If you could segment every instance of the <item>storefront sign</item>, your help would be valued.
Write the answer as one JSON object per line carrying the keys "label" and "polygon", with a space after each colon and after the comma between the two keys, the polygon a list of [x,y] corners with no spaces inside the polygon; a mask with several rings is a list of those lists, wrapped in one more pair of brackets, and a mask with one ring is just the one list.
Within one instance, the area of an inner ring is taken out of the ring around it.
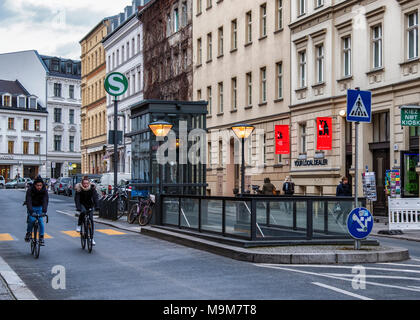
{"label": "storefront sign", "polygon": [[275,153],[278,154],[289,154],[290,152],[290,148],[289,129],[289,125],[276,125],[275,128],[275,136],[276,146]]}
{"label": "storefront sign", "polygon": [[13,160],[14,159],[13,156],[0,156],[0,160]]}
{"label": "storefront sign", "polygon": [[420,107],[414,106],[403,106],[401,109],[401,126],[420,126]]}
{"label": "storefront sign", "polygon": [[321,118],[317,118],[317,150],[332,150],[332,118],[328,117],[325,117]]}
{"label": "storefront sign", "polygon": [[323,159],[317,160],[319,159],[315,159],[313,160],[297,160],[295,161],[295,165],[296,167],[307,166],[324,166],[328,165],[328,161],[327,159]]}
{"label": "storefront sign", "polygon": [[392,198],[400,198],[401,196],[401,185],[400,170],[396,169],[398,170],[387,170],[386,172],[385,181],[385,185],[386,195]]}

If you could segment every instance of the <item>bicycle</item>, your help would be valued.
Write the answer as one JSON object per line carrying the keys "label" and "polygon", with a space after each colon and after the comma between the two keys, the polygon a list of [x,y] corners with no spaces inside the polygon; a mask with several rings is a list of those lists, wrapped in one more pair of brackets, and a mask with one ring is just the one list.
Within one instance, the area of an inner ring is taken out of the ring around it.
{"label": "bicycle", "polygon": [[121,187],[119,187],[116,192],[117,193],[113,195],[112,200],[113,201],[117,198],[118,198],[117,215],[117,219],[120,219],[125,213],[127,209],[128,199],[128,195],[126,190],[123,191]]}
{"label": "bicycle", "polygon": [[128,221],[131,225],[132,224],[138,219],[139,225],[142,226],[146,226],[150,221],[152,217],[153,211],[153,207],[155,203],[155,196],[153,195],[149,195],[149,197],[144,199],[145,198],[139,198],[139,201],[131,208],[129,213],[128,216]]}
{"label": "bicycle", "polygon": [[91,212],[93,212],[93,209],[90,209],[85,212],[84,218],[80,227],[81,227],[80,232],[81,244],[83,251],[86,247],[86,243],[87,244],[88,252],[91,253],[93,248],[93,222],[91,218],[90,217]]}
{"label": "bicycle", "polygon": [[38,218],[41,218],[46,217],[46,223],[48,223],[48,215],[46,214],[39,215],[33,214],[32,217],[36,218],[33,227],[33,232],[30,239],[31,249],[31,254],[34,255],[35,259],[38,259],[40,254],[40,247],[41,247],[39,239],[39,231],[38,233],[39,225]]}

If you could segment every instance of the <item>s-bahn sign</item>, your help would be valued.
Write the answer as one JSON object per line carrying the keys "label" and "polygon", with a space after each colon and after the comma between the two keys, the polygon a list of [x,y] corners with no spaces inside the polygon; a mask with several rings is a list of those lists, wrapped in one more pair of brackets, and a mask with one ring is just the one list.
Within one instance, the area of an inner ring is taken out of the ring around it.
{"label": "s-bahn sign", "polygon": [[401,126],[420,126],[420,106],[402,106],[401,109]]}
{"label": "s-bahn sign", "polygon": [[120,96],[124,94],[127,91],[128,87],[128,81],[126,77],[122,74],[117,72],[113,72],[113,73],[108,74],[105,80],[104,86],[107,93],[113,96]]}

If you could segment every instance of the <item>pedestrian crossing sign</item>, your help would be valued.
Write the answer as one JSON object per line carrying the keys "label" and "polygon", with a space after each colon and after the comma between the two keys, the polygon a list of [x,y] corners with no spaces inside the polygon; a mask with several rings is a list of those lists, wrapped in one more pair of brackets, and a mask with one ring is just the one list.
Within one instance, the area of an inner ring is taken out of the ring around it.
{"label": "pedestrian crossing sign", "polygon": [[371,91],[347,90],[347,121],[352,122],[366,122],[371,123]]}

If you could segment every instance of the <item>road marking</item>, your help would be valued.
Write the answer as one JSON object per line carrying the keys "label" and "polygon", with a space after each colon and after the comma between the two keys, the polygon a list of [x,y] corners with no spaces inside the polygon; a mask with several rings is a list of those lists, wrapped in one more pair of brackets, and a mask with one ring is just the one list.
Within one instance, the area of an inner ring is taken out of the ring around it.
{"label": "road marking", "polygon": [[2,233],[4,234],[0,234],[0,241],[13,241],[15,240],[11,235],[7,233]]}
{"label": "road marking", "polygon": [[[409,277],[397,276],[376,275],[366,275],[363,277],[370,278],[375,278],[382,279],[380,278],[387,279],[392,279],[407,280],[420,281],[420,278]],[[346,274],[328,273],[324,273],[322,274],[335,276],[342,277],[354,277],[354,274]]]}
{"label": "road marking", "polygon": [[[51,239],[54,238],[46,233],[44,233],[44,239]],[[34,237],[34,233],[32,233],[32,237]]]}
{"label": "road marking", "polygon": [[126,233],[121,232],[111,229],[97,229],[96,231],[109,235],[125,235]]}
{"label": "road marking", "polygon": [[60,231],[63,233],[71,237],[75,238],[80,237],[80,233],[76,231]]}
{"label": "road marking", "polygon": [[387,265],[402,266],[409,267],[420,268],[420,265],[406,264],[390,263],[376,263],[379,264]]}
{"label": "road marking", "polygon": [[412,258],[409,260],[419,261],[420,263],[420,259]]}
{"label": "road marking", "polygon": [[344,290],[331,286],[321,283],[316,282],[312,282],[312,284],[325,288],[341,293],[349,296],[357,298],[363,300],[373,300],[373,299],[363,296]]}
{"label": "road marking", "polygon": [[[325,274],[318,273],[299,270],[292,269],[288,268],[280,267],[274,265],[262,264],[253,264],[260,267],[266,267],[274,269],[289,271],[306,274],[313,275],[330,278],[335,279],[352,282],[354,280],[352,279],[348,279],[340,277],[327,275]],[[384,287],[399,289],[403,290],[410,291],[420,292],[420,290],[417,289],[398,286],[378,283],[365,281],[366,286],[368,284],[377,286]],[[384,269],[376,268],[380,270],[386,270]],[[346,267],[349,268],[354,268],[352,267]],[[391,269],[389,270],[393,270],[395,269]]]}
{"label": "road marking", "polygon": [[[302,267],[323,268],[328,268],[347,269],[351,269],[355,266],[334,265],[286,265],[289,267]],[[420,270],[400,269],[387,268],[367,267],[363,267],[367,270],[389,271],[396,272],[417,273],[420,273]],[[266,266],[271,266],[275,268],[276,267],[280,265],[272,264],[263,264]]]}

